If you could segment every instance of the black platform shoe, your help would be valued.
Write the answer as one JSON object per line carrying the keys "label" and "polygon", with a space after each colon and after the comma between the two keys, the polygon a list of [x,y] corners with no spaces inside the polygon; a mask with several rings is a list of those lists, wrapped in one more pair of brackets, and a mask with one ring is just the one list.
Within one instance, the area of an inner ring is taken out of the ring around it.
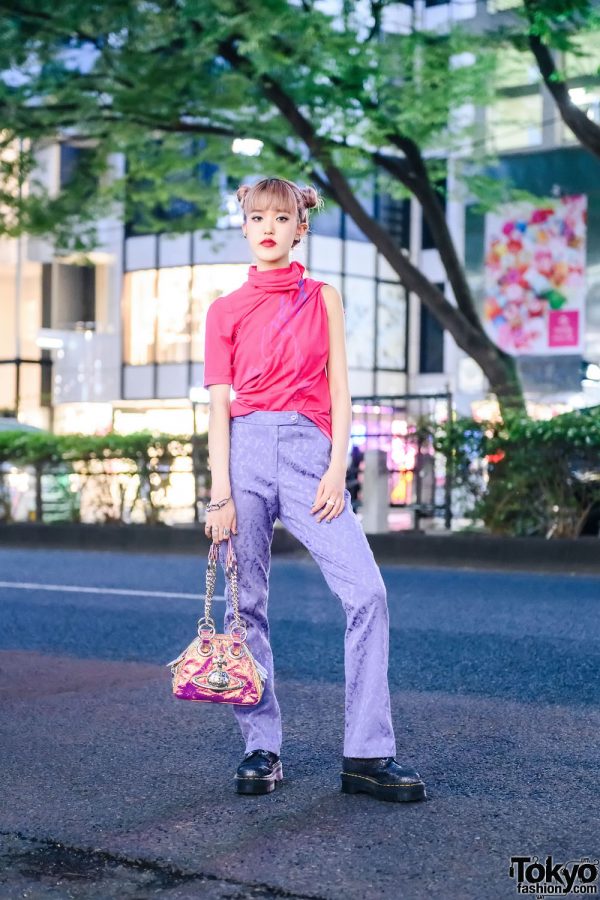
{"label": "black platform shoe", "polygon": [[379,799],[391,801],[414,801],[426,799],[425,785],[417,771],[412,768],[399,765],[393,757],[377,758],[355,758],[343,757],[341,777],[341,791],[347,793],[367,792]]}
{"label": "black platform shoe", "polygon": [[261,749],[246,752],[238,768],[235,777],[236,792],[243,794],[265,794],[274,790],[277,783],[283,780],[282,764],[279,756],[272,752]]}

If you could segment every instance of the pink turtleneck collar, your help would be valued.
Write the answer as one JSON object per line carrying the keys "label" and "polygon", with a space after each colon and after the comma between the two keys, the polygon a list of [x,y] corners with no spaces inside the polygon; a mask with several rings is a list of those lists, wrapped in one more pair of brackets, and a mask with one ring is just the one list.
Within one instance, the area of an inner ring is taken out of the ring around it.
{"label": "pink turtleneck collar", "polygon": [[304,266],[294,259],[289,266],[274,269],[258,270],[255,264],[250,266],[248,272],[248,282],[250,286],[269,292],[271,291],[288,290],[298,287],[303,277],[304,270]]}

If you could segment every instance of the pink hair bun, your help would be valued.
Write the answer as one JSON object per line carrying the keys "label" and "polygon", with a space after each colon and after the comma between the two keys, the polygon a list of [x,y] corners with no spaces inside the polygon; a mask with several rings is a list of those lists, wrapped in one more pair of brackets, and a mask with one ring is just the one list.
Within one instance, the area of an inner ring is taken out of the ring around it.
{"label": "pink hair bun", "polygon": [[237,189],[236,195],[238,202],[243,205],[243,201],[250,190],[251,186],[247,184],[243,184]]}
{"label": "pink hair bun", "polygon": [[323,201],[317,192],[315,188],[310,186],[299,189],[302,196],[305,208],[308,209],[319,208],[323,205]]}

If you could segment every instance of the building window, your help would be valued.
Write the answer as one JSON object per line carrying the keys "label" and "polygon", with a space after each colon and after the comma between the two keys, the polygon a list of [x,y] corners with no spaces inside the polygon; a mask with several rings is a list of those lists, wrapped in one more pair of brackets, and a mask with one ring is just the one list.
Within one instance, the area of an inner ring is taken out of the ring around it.
{"label": "building window", "polygon": [[[419,370],[420,374],[439,373],[444,372],[444,331],[438,320],[421,301],[420,310],[420,355]],[[437,287],[443,290],[444,284],[438,284]]]}
{"label": "building window", "polygon": [[[588,118],[600,126],[600,85],[595,86],[575,87],[569,88],[569,94],[570,100],[584,112]],[[578,143],[578,139],[561,118],[560,121],[560,133],[561,141]]]}
{"label": "building window", "polygon": [[505,49],[498,63],[495,74],[495,82],[498,92],[498,100],[487,109],[487,140],[489,152],[494,153],[531,146],[539,145],[542,141],[543,102],[540,89],[541,77],[538,69],[531,56],[512,49]]}
{"label": "building window", "polygon": [[532,95],[501,99],[488,109],[488,123],[489,145],[490,152],[500,152],[518,148],[539,145],[542,141],[542,95],[537,92]]}
{"label": "building window", "polygon": [[192,296],[192,360],[196,362],[204,362],[205,325],[208,308],[215,299],[240,287],[247,278],[248,264],[215,264],[197,265],[193,267]]}
{"label": "building window", "polygon": [[60,188],[64,187],[72,178],[76,170],[79,160],[81,149],[68,144],[60,144]]}
{"label": "building window", "polygon": [[[598,62],[600,51],[600,31],[594,31],[575,38],[574,42],[577,52],[568,52],[564,54],[564,66],[569,88],[569,95],[572,102],[585,112],[591,120],[600,126],[600,85],[598,81]],[[571,131],[560,118],[561,140],[568,142],[577,140]]]}
{"label": "building window", "polygon": [[191,338],[190,329],[190,288],[191,266],[180,266],[160,269],[158,275],[157,310],[157,345],[156,360],[160,363],[183,363],[189,360]]}
{"label": "building window", "polygon": [[310,230],[311,234],[329,237],[338,238],[341,236],[342,220],[342,212],[340,207],[331,201],[325,203],[323,210],[314,215],[310,223]]}
{"label": "building window", "polygon": [[134,365],[146,365],[154,362],[154,353],[157,301],[157,271],[152,269],[130,272],[125,274],[123,311],[124,315],[124,362]]}
{"label": "building window", "polygon": [[90,181],[90,186],[98,186],[98,178],[89,170],[89,164],[93,159],[93,149],[89,147],[73,145],[67,142],[60,143],[59,170],[59,180],[61,189],[67,186],[77,174],[82,174],[87,167],[86,175]]}
{"label": "building window", "polygon": [[587,77],[591,84],[597,83],[598,67],[598,60],[600,52],[600,29],[579,35],[573,38],[574,51],[565,52],[565,74],[571,85],[575,78]]}
{"label": "building window", "polygon": [[410,199],[395,199],[387,194],[381,194],[378,200],[377,207],[377,219],[383,227],[393,239],[397,245],[407,250],[410,248]]}
{"label": "building window", "polygon": [[398,283],[378,282],[377,330],[377,368],[398,371],[406,371],[406,338],[407,308],[406,291],[404,287]]}
{"label": "building window", "polygon": [[16,364],[4,360],[0,360],[0,415],[14,415],[16,408]]}
{"label": "building window", "polygon": [[159,270],[152,269],[129,272],[125,274],[123,304],[124,338],[124,362],[133,365],[146,365],[156,363],[186,363],[191,359],[196,362],[203,362],[206,313],[211,302],[218,297],[231,292],[242,285],[247,275],[248,264],[209,264],[193,266],[165,267]]}
{"label": "building window", "polygon": [[352,368],[373,370],[374,366],[375,320],[375,283],[372,279],[355,276],[346,276],[344,284],[344,299],[345,311],[348,366]]}
{"label": "building window", "polygon": [[56,314],[54,323],[56,327],[69,327],[79,322],[91,323],[95,321],[95,307],[96,303],[95,290],[95,279],[96,271],[94,266],[67,264],[58,264],[57,265],[57,303]]}

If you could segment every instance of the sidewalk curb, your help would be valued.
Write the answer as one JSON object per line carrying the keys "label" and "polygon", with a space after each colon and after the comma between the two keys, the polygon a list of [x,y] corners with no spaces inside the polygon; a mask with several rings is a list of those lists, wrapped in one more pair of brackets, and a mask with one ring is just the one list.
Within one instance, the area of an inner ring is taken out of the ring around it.
{"label": "sidewalk curb", "polygon": [[[425,534],[410,532],[367,535],[378,564],[435,567],[449,567],[514,571],[542,571],[560,574],[600,574],[600,542],[599,538],[559,539],[497,537],[478,533]],[[58,549],[196,554],[207,553],[209,543],[201,526],[182,527],[134,525],[106,525],[67,523],[42,524],[36,523],[0,524],[0,548],[19,547],[34,549]],[[272,549],[273,555],[286,554],[310,556],[304,546],[282,527],[275,527]]]}

